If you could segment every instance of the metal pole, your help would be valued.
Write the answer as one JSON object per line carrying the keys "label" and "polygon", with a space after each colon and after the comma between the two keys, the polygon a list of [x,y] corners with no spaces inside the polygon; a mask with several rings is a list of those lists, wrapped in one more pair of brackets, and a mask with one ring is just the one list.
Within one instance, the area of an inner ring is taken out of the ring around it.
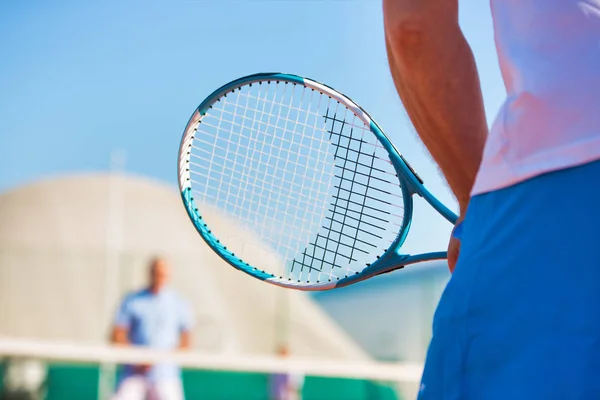
{"label": "metal pole", "polygon": [[[108,193],[108,198],[106,240],[106,259],[104,289],[103,308],[101,316],[104,327],[110,326],[110,317],[113,313],[113,300],[117,294],[120,272],[120,261],[123,244],[123,195],[122,183],[126,160],[126,152],[122,149],[115,149],[111,152],[110,159]],[[98,400],[108,400],[114,389],[116,365],[103,363],[99,367]],[[108,321],[108,325],[103,323]]]}

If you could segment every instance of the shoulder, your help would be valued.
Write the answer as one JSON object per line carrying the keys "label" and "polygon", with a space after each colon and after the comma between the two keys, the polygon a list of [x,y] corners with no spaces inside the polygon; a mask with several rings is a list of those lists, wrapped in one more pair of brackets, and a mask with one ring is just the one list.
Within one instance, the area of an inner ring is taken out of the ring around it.
{"label": "shoulder", "polygon": [[123,298],[122,303],[124,305],[130,305],[139,301],[143,299],[147,294],[147,290],[143,289],[144,290],[139,290],[130,292],[125,294]]}

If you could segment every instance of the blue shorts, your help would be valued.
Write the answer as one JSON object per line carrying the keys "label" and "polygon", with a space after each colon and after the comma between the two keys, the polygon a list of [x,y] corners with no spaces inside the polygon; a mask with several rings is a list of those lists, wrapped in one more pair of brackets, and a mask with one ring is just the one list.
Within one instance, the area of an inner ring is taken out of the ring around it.
{"label": "blue shorts", "polygon": [[423,375],[419,400],[495,400],[600,399],[600,161],[581,166],[545,174],[507,188],[473,197],[463,224],[460,256],[455,270],[441,298],[434,318],[433,333]]}

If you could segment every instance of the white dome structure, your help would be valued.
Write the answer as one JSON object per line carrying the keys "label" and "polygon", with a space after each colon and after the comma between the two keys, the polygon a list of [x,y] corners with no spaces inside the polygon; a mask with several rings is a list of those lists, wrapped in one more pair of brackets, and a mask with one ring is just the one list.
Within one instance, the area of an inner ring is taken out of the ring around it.
{"label": "white dome structure", "polygon": [[281,334],[286,336],[291,353],[303,357],[324,357],[341,360],[360,360],[368,357],[305,293],[278,288],[259,281],[233,269],[212,252],[199,236],[188,219],[176,189],[156,181],[132,175],[84,174],[52,179],[24,186],[0,195],[0,336],[23,338],[75,341],[81,343],[101,343],[106,341],[112,316],[121,297],[128,291],[141,288],[145,283],[148,260],[157,255],[164,256],[172,266],[172,285],[194,307],[196,322],[193,338],[195,349],[216,352],[232,351],[247,354],[272,354]]}

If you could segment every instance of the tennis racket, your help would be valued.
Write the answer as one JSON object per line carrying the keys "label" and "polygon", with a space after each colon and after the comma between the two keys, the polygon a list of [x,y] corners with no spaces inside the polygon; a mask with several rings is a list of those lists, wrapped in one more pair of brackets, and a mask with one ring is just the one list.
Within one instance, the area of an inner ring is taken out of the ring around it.
{"label": "tennis racket", "polygon": [[371,116],[348,97],[321,83],[294,75],[275,73],[261,73],[237,79],[217,89],[196,108],[185,128],[179,151],[178,168],[179,187],[185,208],[196,229],[210,248],[233,267],[261,280],[280,286],[304,290],[325,290],[345,286],[419,262],[446,259],[446,251],[412,255],[400,253],[409,231],[413,209],[413,195],[418,194],[453,225],[458,217],[426,190],[421,179],[400,154]]}

